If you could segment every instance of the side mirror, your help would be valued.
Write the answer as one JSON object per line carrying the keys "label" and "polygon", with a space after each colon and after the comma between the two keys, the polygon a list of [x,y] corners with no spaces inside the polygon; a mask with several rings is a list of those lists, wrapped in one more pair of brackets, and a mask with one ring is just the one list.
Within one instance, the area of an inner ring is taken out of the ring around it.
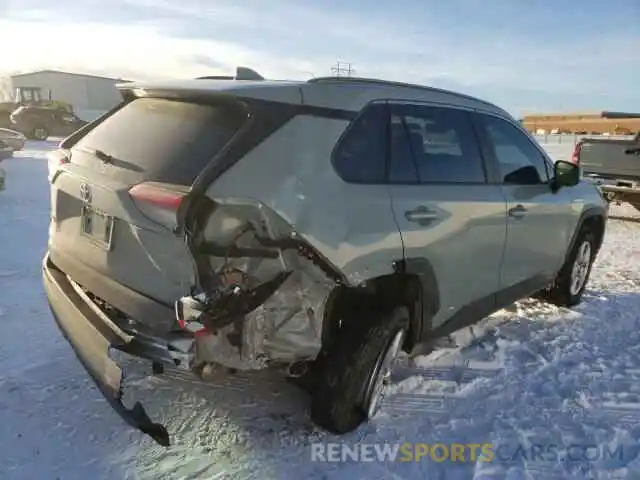
{"label": "side mirror", "polygon": [[558,160],[554,166],[554,185],[556,189],[563,187],[576,186],[580,181],[580,169],[578,165],[566,161]]}

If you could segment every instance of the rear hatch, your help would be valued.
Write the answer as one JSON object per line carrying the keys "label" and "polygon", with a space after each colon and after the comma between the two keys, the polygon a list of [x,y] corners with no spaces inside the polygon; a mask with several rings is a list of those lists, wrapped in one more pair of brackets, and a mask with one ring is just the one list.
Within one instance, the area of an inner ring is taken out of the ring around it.
{"label": "rear hatch", "polygon": [[49,248],[54,262],[56,253],[80,263],[94,274],[105,277],[170,307],[195,284],[193,262],[183,236],[175,233],[178,207],[196,178],[240,129],[248,118],[247,110],[239,103],[230,102],[205,104],[173,99],[155,98],[137,98],[127,103],[81,135],[79,140],[71,139],[72,145],[57,153],[62,164],[50,175],[52,187],[52,217]]}
{"label": "rear hatch", "polygon": [[605,177],[613,177],[623,179],[640,179],[640,155],[637,153],[640,148],[640,143],[634,140],[590,139],[586,139],[579,143],[579,159],[581,167],[586,174],[594,174]]}

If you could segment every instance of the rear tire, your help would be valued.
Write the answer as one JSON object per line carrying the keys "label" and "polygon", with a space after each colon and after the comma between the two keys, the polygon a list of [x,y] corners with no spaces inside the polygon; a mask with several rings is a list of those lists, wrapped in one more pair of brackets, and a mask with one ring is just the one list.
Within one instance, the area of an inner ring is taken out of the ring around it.
{"label": "rear tire", "polygon": [[543,293],[543,297],[551,303],[559,306],[570,307],[579,304],[589,279],[592,265],[595,258],[596,248],[595,235],[590,229],[583,229],[579,234],[577,239],[564,265],[558,274],[552,287]]}
{"label": "rear tire", "polygon": [[390,363],[401,348],[409,327],[409,312],[404,306],[381,311],[379,308],[363,309],[358,320],[349,319],[344,331],[337,340],[331,343],[323,354],[322,366],[318,372],[319,376],[313,390],[311,405],[311,418],[314,423],[331,433],[342,434],[352,431],[375,414],[384,394],[384,385],[390,366],[384,363]]}

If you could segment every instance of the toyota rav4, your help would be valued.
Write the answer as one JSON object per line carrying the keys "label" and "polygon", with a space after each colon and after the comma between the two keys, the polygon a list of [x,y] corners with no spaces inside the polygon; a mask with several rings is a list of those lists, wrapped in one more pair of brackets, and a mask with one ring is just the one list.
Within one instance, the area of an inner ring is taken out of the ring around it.
{"label": "toyota rav4", "polygon": [[124,420],[166,446],[170,439],[165,427],[150,420],[140,403],[127,409],[121,401],[122,370],[109,354],[112,348],[149,360],[158,374],[166,364],[195,371],[203,365],[220,364],[235,370],[279,368],[311,392],[311,420],[328,431],[345,434],[373,416],[380,406],[394,357],[477,321],[523,297],[536,295],[558,305],[571,306],[579,303],[604,234],[608,207],[595,186],[581,181],[579,167],[564,161],[553,162],[512,116],[490,103],[454,92],[408,84],[360,78],[318,78],[307,81],[277,82],[240,74],[236,77],[122,85],[123,103],[64,140],[50,158],[51,212],[48,250],[43,265],[44,285],[55,321],[101,392]]}

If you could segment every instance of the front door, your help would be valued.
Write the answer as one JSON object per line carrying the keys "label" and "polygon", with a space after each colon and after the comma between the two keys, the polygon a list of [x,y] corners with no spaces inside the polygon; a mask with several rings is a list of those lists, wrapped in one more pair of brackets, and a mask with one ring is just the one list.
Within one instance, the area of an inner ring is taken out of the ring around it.
{"label": "front door", "polygon": [[498,179],[507,201],[507,239],[501,281],[503,289],[518,291],[526,295],[550,282],[561,266],[572,231],[571,225],[566,219],[570,217],[571,203],[568,190],[564,189],[554,192],[551,187],[552,165],[545,155],[521,129],[504,119],[490,115],[478,114],[481,133],[489,145],[487,150],[492,154],[497,165]]}

